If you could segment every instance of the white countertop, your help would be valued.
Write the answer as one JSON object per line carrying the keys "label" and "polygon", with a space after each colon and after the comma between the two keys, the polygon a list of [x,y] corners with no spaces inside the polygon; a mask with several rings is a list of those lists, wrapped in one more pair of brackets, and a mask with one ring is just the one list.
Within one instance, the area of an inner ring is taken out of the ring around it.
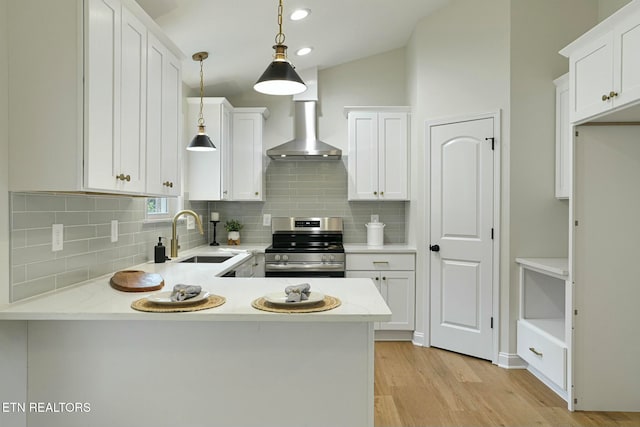
{"label": "white countertop", "polygon": [[[130,307],[132,302],[153,292],[132,293],[117,291],[108,284],[112,274],[106,275],[75,286],[5,306],[0,309],[0,320],[167,320],[236,321],[359,322],[389,321],[392,313],[370,279],[314,278],[236,278],[216,277],[240,264],[251,256],[250,252],[240,253],[231,260],[218,264],[203,263],[199,264],[177,262],[195,254],[210,254],[224,252],[225,247],[200,247],[181,252],[176,260],[158,264],[152,262],[134,266],[129,269],[161,274],[165,282],[164,291],[171,290],[176,283],[200,285],[208,292],[226,297],[226,304],[212,309],[182,313],[150,313],[136,311]],[[337,297],[343,304],[335,309],[323,312],[300,314],[284,314],[261,311],[250,306],[253,300],[271,292],[283,291],[285,286],[309,282],[312,290]]]}
{"label": "white countertop", "polygon": [[567,278],[569,273],[568,266],[568,258],[516,258],[516,262],[524,266],[529,267],[543,273],[549,273],[556,276],[560,276],[560,278]]}

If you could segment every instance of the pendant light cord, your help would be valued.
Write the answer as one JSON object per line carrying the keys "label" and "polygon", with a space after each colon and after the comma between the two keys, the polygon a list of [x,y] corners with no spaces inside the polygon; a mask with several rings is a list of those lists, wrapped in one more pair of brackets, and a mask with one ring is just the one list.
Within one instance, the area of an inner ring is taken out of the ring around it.
{"label": "pendant light cord", "polygon": [[279,31],[276,36],[275,39],[276,44],[279,45],[283,44],[285,40],[285,36],[282,29],[282,25],[283,5],[283,1],[279,0],[278,13],[278,23]]}
{"label": "pendant light cord", "polygon": [[200,62],[200,107],[198,123],[199,126],[204,126],[203,107],[203,94],[204,90],[203,77],[203,60],[201,57]]}

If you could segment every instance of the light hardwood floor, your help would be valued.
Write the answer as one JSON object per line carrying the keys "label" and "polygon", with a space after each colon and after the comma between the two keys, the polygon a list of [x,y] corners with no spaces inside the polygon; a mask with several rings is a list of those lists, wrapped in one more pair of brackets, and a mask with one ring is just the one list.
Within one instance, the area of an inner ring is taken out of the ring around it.
{"label": "light hardwood floor", "polygon": [[445,426],[640,426],[640,413],[602,412],[571,412],[567,410],[566,402],[545,386],[526,370],[509,370],[498,367],[486,361],[434,348],[417,347],[408,342],[375,342],[375,427]]}

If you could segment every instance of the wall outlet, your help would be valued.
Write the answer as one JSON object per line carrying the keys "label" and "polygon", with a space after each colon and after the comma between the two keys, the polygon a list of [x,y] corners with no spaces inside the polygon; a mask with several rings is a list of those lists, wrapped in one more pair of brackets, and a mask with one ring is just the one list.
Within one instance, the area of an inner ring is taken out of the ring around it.
{"label": "wall outlet", "polygon": [[377,214],[372,214],[371,217],[371,222],[374,223],[378,223],[379,221],[379,215]]}
{"label": "wall outlet", "polygon": [[195,229],[195,219],[194,217],[189,215],[190,216],[186,216],[187,222],[187,230],[191,230]]}
{"label": "wall outlet", "polygon": [[59,251],[63,250],[63,224],[52,224],[52,251]]}
{"label": "wall outlet", "polygon": [[263,226],[270,226],[271,224],[271,214],[263,214]]}
{"label": "wall outlet", "polygon": [[112,220],[111,223],[111,242],[117,242],[118,240],[118,220]]}

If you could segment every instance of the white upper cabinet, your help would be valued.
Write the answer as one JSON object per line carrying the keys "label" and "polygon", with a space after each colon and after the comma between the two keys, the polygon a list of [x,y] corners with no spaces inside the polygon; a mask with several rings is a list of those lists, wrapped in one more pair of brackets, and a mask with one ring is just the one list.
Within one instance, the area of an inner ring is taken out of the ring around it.
{"label": "white upper cabinet", "polygon": [[347,107],[345,111],[348,118],[348,200],[409,200],[409,141],[408,137],[409,123],[409,107],[369,107]]}
{"label": "white upper cabinet", "polygon": [[147,48],[147,113],[146,152],[147,194],[163,196],[176,196],[180,194],[180,169],[182,149],[180,142],[181,138],[182,120],[180,112],[182,82],[180,64],[177,58],[153,35],[149,33]]}
{"label": "white upper cabinet", "polygon": [[555,197],[559,199],[564,199],[569,198],[571,193],[572,161],[573,125],[571,125],[569,117],[569,76],[568,73],[553,81],[556,86],[556,151],[555,190]]}
{"label": "white upper cabinet", "polygon": [[268,110],[264,108],[236,108],[233,114],[232,155],[231,159],[232,191],[232,200],[243,201],[263,201],[265,197],[265,183],[264,178],[265,158],[263,146],[263,136],[264,122],[268,115]]}
{"label": "white upper cabinet", "polygon": [[[189,200],[209,200],[214,201],[231,199],[231,192],[230,165],[232,152],[231,139],[233,106],[224,98],[203,98],[203,115],[207,133],[216,148],[216,151],[202,152],[187,152],[188,164],[187,168]],[[196,136],[200,105],[200,97],[196,98],[187,98],[187,115],[186,122],[188,139]]]}
{"label": "white upper cabinet", "polygon": [[560,53],[570,58],[570,119],[572,123],[581,123],[640,101],[640,2],[632,2],[620,10],[565,48]]}
{"label": "white upper cabinet", "polygon": [[[147,187],[147,150],[159,151],[155,146],[147,147],[148,139],[177,142],[181,112],[180,92],[180,62],[174,58],[169,60],[169,48],[176,54],[182,55],[137,4],[130,0],[61,0],[54,2],[24,0],[8,6],[12,53],[10,75],[13,87],[20,88],[20,95],[11,96],[12,120],[10,126],[10,190],[15,191],[88,191],[142,195],[149,191],[155,194],[171,194]],[[32,52],[42,51],[43,42],[47,47],[40,66],[34,66]],[[172,62],[175,71],[158,68],[165,59]],[[175,182],[177,162],[175,152],[170,155],[175,162],[170,173]],[[151,44],[164,53],[162,58],[155,56]],[[163,46],[155,37],[148,43],[150,33],[165,41]],[[47,26],[33,26],[32,22],[48,22]],[[29,128],[29,138],[19,137]],[[24,70],[37,70],[29,74]]]}

